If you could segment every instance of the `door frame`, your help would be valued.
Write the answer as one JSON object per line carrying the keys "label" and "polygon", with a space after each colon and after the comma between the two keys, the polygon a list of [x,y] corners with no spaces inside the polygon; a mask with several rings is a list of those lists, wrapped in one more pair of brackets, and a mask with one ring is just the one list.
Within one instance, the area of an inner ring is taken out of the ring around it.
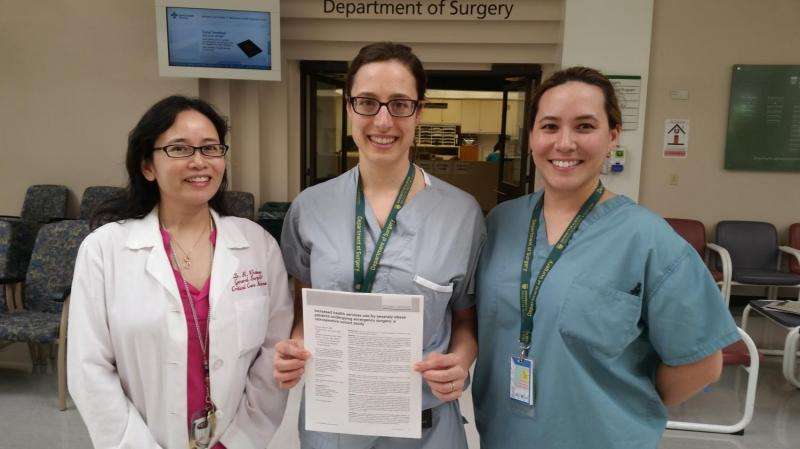
{"label": "door frame", "polygon": [[[501,157],[497,183],[494,187],[499,202],[523,195],[532,191],[535,170],[531,167],[529,151],[524,150],[524,160],[517,185],[504,182],[503,178],[508,92],[510,85],[509,79],[521,79],[527,83],[524,106],[524,126],[520,141],[521,147],[527,150],[530,126],[531,96],[535,87],[541,82],[542,71],[540,64],[492,64],[489,70],[425,70],[428,81],[428,89],[485,91],[503,91],[503,106],[501,120]],[[340,76],[347,73],[348,63],[343,61],[300,61],[301,85],[301,118],[300,122],[301,128],[301,190],[321,181],[316,174],[316,149],[312,147],[316,139],[316,119],[311,112],[316,110],[315,82],[321,81],[331,84],[344,83],[334,75]],[[339,171],[343,174],[347,166],[346,142],[347,134],[346,101],[343,101],[341,154]]]}

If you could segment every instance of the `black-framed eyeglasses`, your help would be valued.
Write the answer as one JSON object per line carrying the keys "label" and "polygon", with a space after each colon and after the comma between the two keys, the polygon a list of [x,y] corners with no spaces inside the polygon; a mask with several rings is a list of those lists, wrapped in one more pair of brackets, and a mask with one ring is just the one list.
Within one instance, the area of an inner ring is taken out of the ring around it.
{"label": "black-framed eyeglasses", "polygon": [[229,146],[224,144],[213,144],[198,146],[198,147],[186,144],[173,144],[154,148],[154,150],[161,150],[165,152],[168,157],[175,158],[187,158],[193,156],[198,149],[202,155],[208,157],[223,157],[229,149]]}
{"label": "black-framed eyeglasses", "polygon": [[353,111],[360,115],[369,116],[373,116],[377,115],[381,107],[386,106],[387,110],[392,117],[409,117],[413,115],[417,109],[419,104],[419,100],[405,99],[393,99],[386,102],[381,102],[376,99],[368,97],[362,97],[357,96],[348,98]]}

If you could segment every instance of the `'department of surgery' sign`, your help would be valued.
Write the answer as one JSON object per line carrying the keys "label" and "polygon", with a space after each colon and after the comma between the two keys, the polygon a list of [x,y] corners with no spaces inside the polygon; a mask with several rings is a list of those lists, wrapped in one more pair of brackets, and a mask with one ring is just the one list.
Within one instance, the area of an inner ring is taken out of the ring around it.
{"label": "'department of surgery' sign", "polygon": [[417,18],[443,17],[484,20],[485,19],[508,20],[511,16],[515,6],[514,2],[479,2],[463,0],[432,0],[411,2],[386,0],[382,1],[350,1],[322,0],[324,14],[343,16],[346,18],[366,16],[371,17],[379,16]]}

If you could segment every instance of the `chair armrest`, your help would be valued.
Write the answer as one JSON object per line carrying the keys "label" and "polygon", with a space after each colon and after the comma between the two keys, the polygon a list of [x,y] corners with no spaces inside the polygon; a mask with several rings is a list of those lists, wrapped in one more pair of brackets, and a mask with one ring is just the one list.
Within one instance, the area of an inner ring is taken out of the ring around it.
{"label": "chair armrest", "polygon": [[0,215],[0,220],[11,221],[20,221],[22,217],[18,216],[4,215]]}
{"label": "chair armrest", "polygon": [[718,253],[722,263],[723,274],[723,278],[725,282],[730,282],[732,277],[732,261],[729,252],[724,248],[716,244],[712,243],[707,243],[706,245],[708,249]]}
{"label": "chair armrest", "polygon": [[798,249],[788,246],[779,246],[779,249],[783,252],[788,254],[794,257],[800,265],[800,249]]}

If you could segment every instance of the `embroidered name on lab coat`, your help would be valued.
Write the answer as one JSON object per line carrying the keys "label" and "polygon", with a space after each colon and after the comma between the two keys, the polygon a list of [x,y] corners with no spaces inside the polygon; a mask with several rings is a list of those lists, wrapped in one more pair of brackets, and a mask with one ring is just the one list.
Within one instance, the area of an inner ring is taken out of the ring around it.
{"label": "embroidered name on lab coat", "polygon": [[264,278],[262,271],[254,269],[250,269],[237,272],[234,273],[231,289],[232,292],[242,291],[247,289],[265,286],[268,285]]}

